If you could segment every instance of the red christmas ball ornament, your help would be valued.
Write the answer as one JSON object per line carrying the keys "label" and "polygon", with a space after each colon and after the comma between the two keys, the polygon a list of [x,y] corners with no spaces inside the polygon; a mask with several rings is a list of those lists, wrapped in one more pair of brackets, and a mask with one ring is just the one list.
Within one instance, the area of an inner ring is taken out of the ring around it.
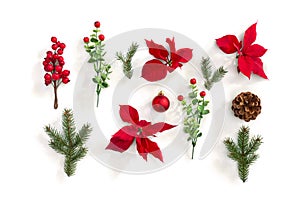
{"label": "red christmas ball ornament", "polygon": [[152,101],[152,106],[155,111],[159,112],[163,112],[167,111],[170,105],[170,103],[169,99],[165,96],[164,95],[162,91],[160,91],[156,97],[155,96],[153,100]]}

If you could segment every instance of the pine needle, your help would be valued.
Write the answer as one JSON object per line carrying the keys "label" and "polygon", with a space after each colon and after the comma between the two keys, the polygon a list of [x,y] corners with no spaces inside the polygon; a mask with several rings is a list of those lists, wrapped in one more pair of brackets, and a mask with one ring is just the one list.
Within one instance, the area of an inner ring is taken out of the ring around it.
{"label": "pine needle", "polygon": [[249,140],[249,134],[250,130],[249,127],[242,126],[239,131],[238,134],[237,144],[235,144],[231,138],[225,138],[224,143],[229,153],[228,152],[228,157],[237,162],[238,166],[238,171],[240,179],[244,182],[246,182],[248,178],[250,165],[252,165],[259,157],[259,155],[255,153],[259,148],[259,146],[263,143],[262,141],[262,137],[258,135],[259,136],[255,136]]}
{"label": "pine needle", "polygon": [[123,72],[126,77],[130,79],[131,79],[132,75],[133,75],[132,64],[132,59],[136,52],[139,46],[136,42],[132,43],[127,52],[126,56],[121,53],[123,52],[117,52],[116,55],[117,60],[121,61],[123,65]]}
{"label": "pine needle", "polygon": [[213,72],[212,67],[210,64],[210,60],[208,56],[207,58],[202,57],[201,64],[201,70],[203,77],[205,80],[204,85],[207,90],[209,90],[213,87],[214,83],[220,82],[223,77],[224,77],[227,72],[224,68],[223,66],[219,67],[218,69]]}
{"label": "pine needle", "polygon": [[64,169],[65,173],[69,176],[71,176],[75,174],[77,163],[80,160],[87,154],[88,150],[85,146],[86,141],[87,141],[92,130],[89,124],[85,124],[77,134],[76,129],[72,111],[69,109],[64,109],[62,117],[62,124],[63,134],[62,134],[54,128],[49,125],[44,128],[45,131],[50,138],[49,142],[49,146],[58,153],[65,156]]}

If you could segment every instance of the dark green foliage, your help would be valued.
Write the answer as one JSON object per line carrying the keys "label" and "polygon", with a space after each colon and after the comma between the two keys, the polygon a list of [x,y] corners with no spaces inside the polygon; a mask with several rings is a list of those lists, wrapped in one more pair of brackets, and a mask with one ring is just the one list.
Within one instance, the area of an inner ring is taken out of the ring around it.
{"label": "dark green foliage", "polygon": [[50,138],[49,142],[49,146],[56,151],[56,152],[65,156],[64,169],[65,172],[69,177],[75,174],[77,162],[81,159],[87,154],[88,150],[85,146],[86,141],[87,141],[92,130],[89,124],[85,124],[77,134],[76,129],[72,111],[69,109],[65,109],[62,116],[62,126],[63,134],[62,134],[54,128],[49,125],[44,128],[45,131]]}
{"label": "dark green foliage", "polygon": [[132,64],[132,59],[136,52],[139,46],[137,43],[132,43],[128,50],[128,51],[126,55],[127,56],[123,55],[122,56],[122,52],[117,52],[116,54],[117,60],[121,61],[123,65],[123,72],[127,78],[131,79],[132,75],[133,75]]}
{"label": "dark green foliage", "polygon": [[250,165],[254,163],[259,157],[259,155],[255,153],[259,148],[259,146],[263,143],[262,141],[262,137],[260,136],[255,136],[250,139],[249,136],[250,129],[247,127],[242,126],[239,131],[238,134],[237,144],[235,144],[233,140],[230,138],[225,138],[224,143],[229,153],[228,152],[228,157],[237,162],[238,166],[238,170],[240,179],[244,182],[248,179]]}
{"label": "dark green foliage", "polygon": [[210,61],[209,57],[205,58],[202,58],[201,65],[201,70],[203,77],[205,80],[205,81],[204,85],[207,90],[209,90],[212,88],[213,84],[218,82],[224,77],[227,72],[223,67],[224,66],[219,67],[218,69],[213,72],[212,70],[212,66],[210,65]]}

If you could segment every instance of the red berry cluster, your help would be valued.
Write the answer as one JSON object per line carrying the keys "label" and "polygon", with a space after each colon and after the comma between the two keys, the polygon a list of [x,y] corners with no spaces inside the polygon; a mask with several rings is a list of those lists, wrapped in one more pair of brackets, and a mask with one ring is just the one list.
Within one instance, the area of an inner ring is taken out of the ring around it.
{"label": "red berry cluster", "polygon": [[43,63],[44,69],[47,73],[44,76],[45,85],[47,86],[53,82],[57,81],[59,82],[56,82],[57,87],[60,83],[60,81],[66,84],[70,81],[68,77],[71,71],[67,70],[63,70],[63,66],[65,65],[64,59],[62,55],[64,50],[66,46],[65,44],[58,41],[56,37],[51,37],[51,40],[53,43],[51,47],[53,51],[47,51],[46,56],[44,59]]}
{"label": "red berry cluster", "polygon": [[[97,22],[94,22],[94,25],[96,29],[96,31],[99,31],[100,25],[101,25],[99,21],[95,21]],[[105,40],[105,36],[102,34],[100,34],[99,33],[98,38],[100,41],[104,41]],[[88,37],[84,37],[83,39],[84,43],[89,43],[90,42],[90,38]]]}

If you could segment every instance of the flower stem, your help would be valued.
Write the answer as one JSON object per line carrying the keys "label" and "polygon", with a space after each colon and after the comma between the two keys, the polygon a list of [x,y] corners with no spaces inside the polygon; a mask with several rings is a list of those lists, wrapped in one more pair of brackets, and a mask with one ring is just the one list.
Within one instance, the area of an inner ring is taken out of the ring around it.
{"label": "flower stem", "polygon": [[97,89],[96,90],[97,96],[97,100],[96,107],[98,107],[99,101],[99,97],[101,90],[101,88],[99,84],[97,84]]}
{"label": "flower stem", "polygon": [[193,141],[192,144],[192,160],[194,156],[194,150],[196,145],[196,141]]}
{"label": "flower stem", "polygon": [[57,87],[58,87],[56,83],[56,81],[54,81],[54,86],[53,84],[54,90],[54,109],[57,109],[58,108],[58,104],[57,91]]}

